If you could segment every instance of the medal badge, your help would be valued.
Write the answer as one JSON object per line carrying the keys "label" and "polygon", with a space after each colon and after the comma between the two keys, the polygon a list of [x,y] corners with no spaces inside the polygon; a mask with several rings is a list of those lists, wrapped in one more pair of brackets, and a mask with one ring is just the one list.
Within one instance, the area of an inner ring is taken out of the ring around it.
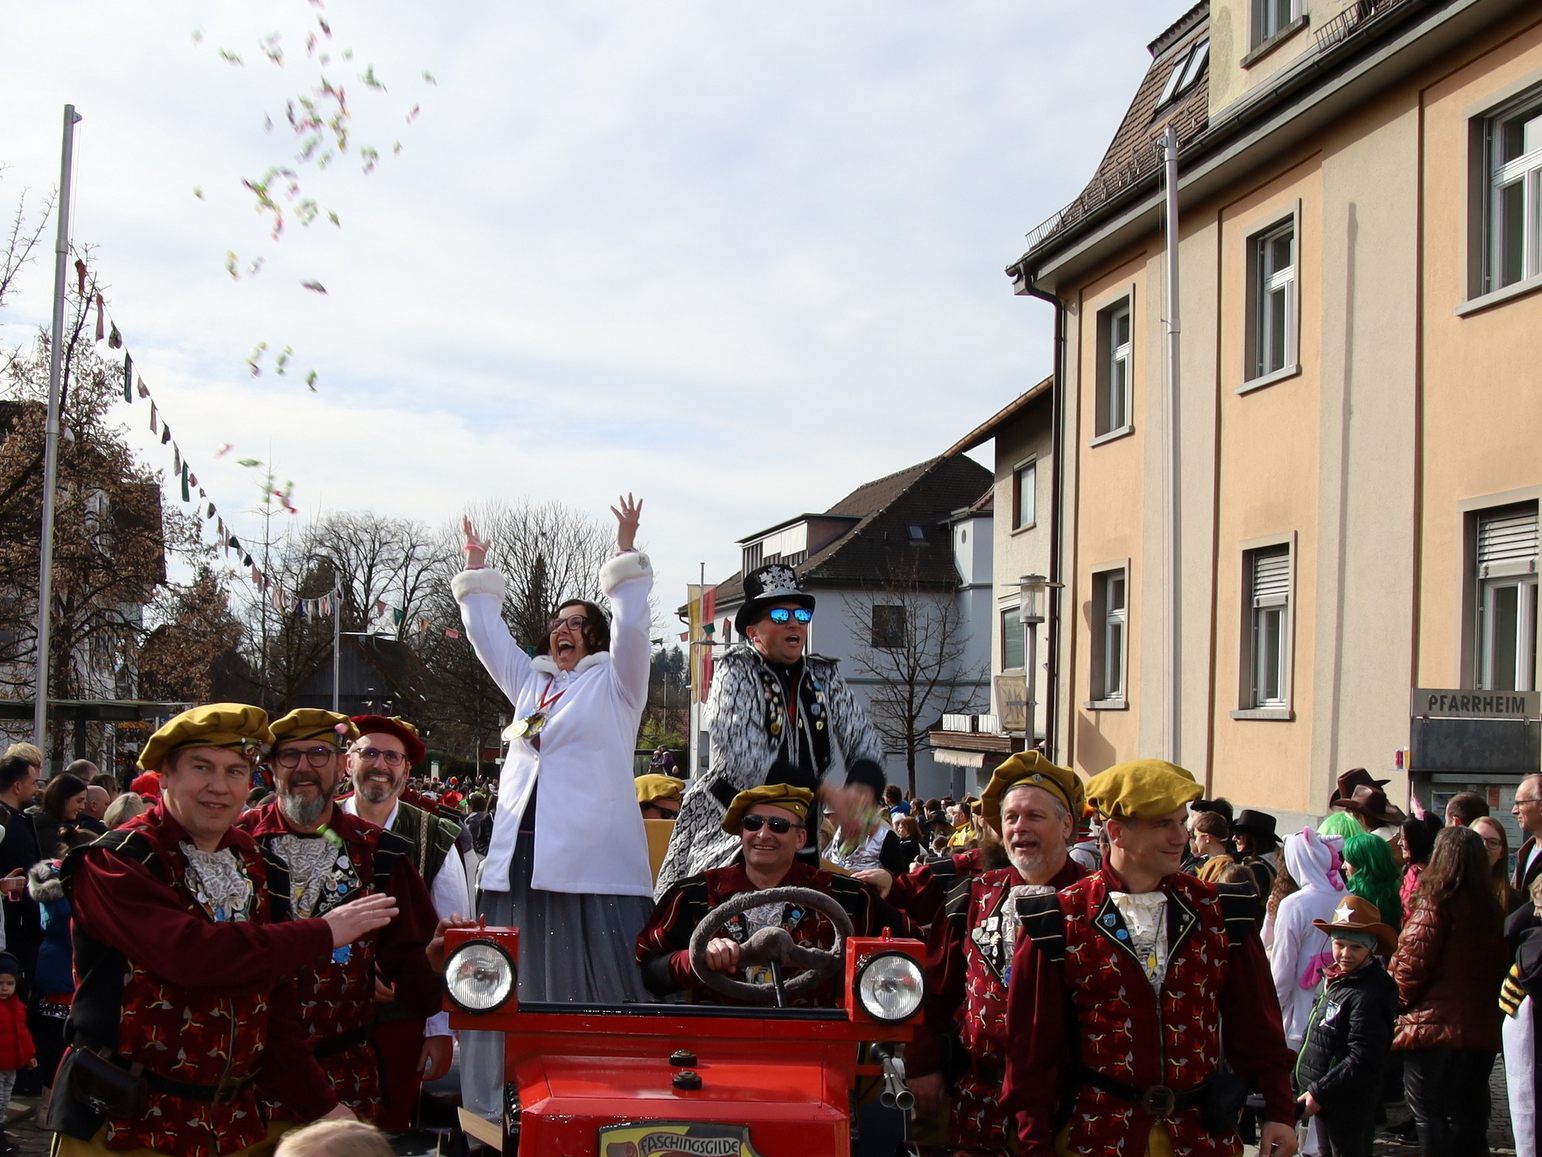
{"label": "medal badge", "polygon": [[547,719],[547,712],[538,710],[523,718],[514,721],[502,732],[505,738],[511,740],[522,738],[529,738],[539,735],[544,729]]}

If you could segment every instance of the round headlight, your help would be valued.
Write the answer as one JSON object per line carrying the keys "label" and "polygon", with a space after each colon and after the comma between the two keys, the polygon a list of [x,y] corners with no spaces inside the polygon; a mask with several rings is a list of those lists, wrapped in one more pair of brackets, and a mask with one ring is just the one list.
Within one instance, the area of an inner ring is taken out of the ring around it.
{"label": "round headlight", "polygon": [[890,952],[875,955],[860,966],[855,981],[857,995],[863,1008],[871,1017],[886,1022],[900,1022],[915,1014],[920,1007],[924,990],[923,974],[919,964],[909,956]]}
{"label": "round headlight", "polygon": [[476,1013],[491,1011],[508,1000],[514,989],[516,974],[513,962],[503,949],[490,941],[478,940],[466,943],[450,956],[446,970],[446,983],[451,1000],[464,1011]]}

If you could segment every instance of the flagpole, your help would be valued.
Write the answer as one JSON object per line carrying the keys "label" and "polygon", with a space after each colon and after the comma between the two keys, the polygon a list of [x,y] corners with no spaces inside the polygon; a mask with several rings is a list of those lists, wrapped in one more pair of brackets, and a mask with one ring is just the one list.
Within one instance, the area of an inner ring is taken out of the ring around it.
{"label": "flagpole", "polygon": [[333,643],[334,654],[332,680],[332,710],[335,714],[339,711],[340,689],[340,638],[341,600],[340,583],[335,580],[333,591],[333,604],[332,609],[334,622]]}
{"label": "flagpole", "polygon": [[48,759],[46,739],[49,691],[49,669],[55,500],[57,482],[62,356],[72,174],[74,126],[80,119],[72,103],[64,106],[61,177],[57,208],[56,270],[49,372],[49,392],[45,433],[43,499],[37,607],[34,742]]}

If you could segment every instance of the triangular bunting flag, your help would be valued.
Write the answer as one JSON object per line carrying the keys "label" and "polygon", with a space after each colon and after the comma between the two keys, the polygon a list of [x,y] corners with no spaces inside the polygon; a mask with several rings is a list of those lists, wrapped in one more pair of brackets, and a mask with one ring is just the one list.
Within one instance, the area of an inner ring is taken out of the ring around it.
{"label": "triangular bunting flag", "polygon": [[182,469],[181,483],[182,501],[185,503],[190,501],[189,475],[186,463],[184,463]]}
{"label": "triangular bunting flag", "polygon": [[152,434],[158,433],[158,411],[155,403],[152,401],[151,406],[149,423],[149,427]]}
{"label": "triangular bunting flag", "polygon": [[143,382],[141,378],[137,378],[137,393],[140,398],[145,399],[150,397],[148,389]]}
{"label": "triangular bunting flag", "polygon": [[[124,363],[124,373],[123,377],[125,402],[132,403],[133,399],[133,363],[131,354],[126,353]],[[101,336],[98,332],[98,341]]]}

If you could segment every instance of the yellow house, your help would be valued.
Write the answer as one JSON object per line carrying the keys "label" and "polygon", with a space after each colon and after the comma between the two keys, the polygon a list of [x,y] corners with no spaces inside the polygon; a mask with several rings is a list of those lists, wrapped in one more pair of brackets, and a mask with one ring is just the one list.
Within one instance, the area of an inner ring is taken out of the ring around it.
{"label": "yellow house", "polygon": [[[1475,786],[1505,818],[1520,773],[1537,770],[1537,521],[1542,478],[1542,5],[1520,0],[1215,0],[1198,4],[1150,44],[1152,62],[1100,166],[1080,196],[1029,235],[1027,250],[1008,270],[1018,293],[1048,299],[1056,308],[1060,543],[1055,754],[1088,774],[1124,758],[1162,754],[1192,769],[1211,793],[1275,812],[1287,823],[1324,813],[1338,772],[1360,765],[1387,779],[1393,804],[1405,804],[1411,786],[1426,804]],[[1176,309],[1169,309],[1168,187],[1176,204]],[[1519,691],[1502,697],[1415,697],[1414,689]],[[1174,180],[1163,140],[1176,139]]]}

